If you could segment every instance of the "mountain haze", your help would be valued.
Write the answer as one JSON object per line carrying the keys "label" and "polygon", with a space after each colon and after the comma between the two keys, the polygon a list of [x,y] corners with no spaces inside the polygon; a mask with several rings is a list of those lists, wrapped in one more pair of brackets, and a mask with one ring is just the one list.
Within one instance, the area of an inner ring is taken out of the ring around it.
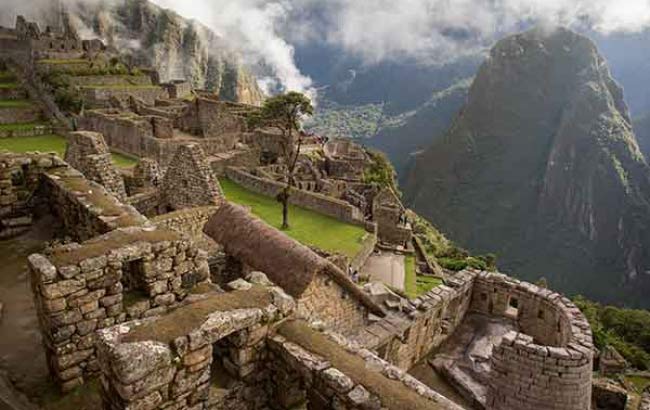
{"label": "mountain haze", "polygon": [[555,287],[571,293],[584,293],[601,301],[650,306],[643,294],[648,285],[650,230],[650,170],[637,144],[622,90],[611,77],[608,67],[592,41],[567,29],[558,29],[551,32],[535,29],[504,39],[496,44],[474,80],[466,103],[446,134],[417,158],[405,185],[406,199],[415,210],[443,229],[451,238],[475,251],[497,253],[503,269],[531,280],[544,276]]}
{"label": "mountain haze", "polygon": [[246,103],[258,104],[262,101],[263,95],[254,76],[250,72],[240,61],[240,56],[221,38],[204,26],[194,21],[186,19],[171,11],[163,9],[146,0],[128,0],[121,2],[114,1],[102,2],[75,2],[76,6],[69,8],[74,20],[85,36],[95,36],[103,39],[108,45],[133,56],[138,63],[157,68],[163,81],[187,78],[195,87],[209,89],[218,93],[222,99]]}

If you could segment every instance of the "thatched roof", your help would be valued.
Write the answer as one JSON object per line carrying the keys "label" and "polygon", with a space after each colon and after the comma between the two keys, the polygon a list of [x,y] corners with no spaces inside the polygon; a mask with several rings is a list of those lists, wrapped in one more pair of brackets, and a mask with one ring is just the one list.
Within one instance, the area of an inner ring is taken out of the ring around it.
{"label": "thatched roof", "polygon": [[308,248],[254,216],[243,207],[229,203],[224,203],[205,225],[204,232],[224,247],[226,252],[255,269],[263,272],[275,283],[295,298],[299,299],[317,274],[326,274],[350,293],[373,313],[383,316],[383,310],[377,305],[337,267]]}

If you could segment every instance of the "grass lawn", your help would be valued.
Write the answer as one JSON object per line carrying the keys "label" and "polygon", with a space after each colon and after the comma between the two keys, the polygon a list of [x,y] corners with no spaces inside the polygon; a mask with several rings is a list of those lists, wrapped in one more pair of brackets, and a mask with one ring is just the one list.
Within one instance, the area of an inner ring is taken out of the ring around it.
{"label": "grass lawn", "polygon": [[[326,251],[340,253],[353,258],[361,250],[362,241],[366,233],[363,228],[342,222],[330,217],[302,208],[290,205],[289,216],[290,229],[285,232],[291,237],[304,244],[314,246]],[[274,199],[250,191],[225,178],[220,180],[221,186],[228,200],[242,205],[249,206],[254,214],[272,226],[279,229],[282,222],[281,204]]]}
{"label": "grass lawn", "polygon": [[48,126],[48,124],[46,123],[30,122],[32,123],[22,123],[4,124],[0,124],[0,131],[28,131],[33,129],[39,126]]}
{"label": "grass lawn", "polygon": [[42,59],[37,61],[38,64],[59,65],[70,64],[90,64],[90,61],[85,59]]}
{"label": "grass lawn", "polygon": [[0,83],[10,83],[15,82],[16,78],[11,72],[5,71],[0,71]]}
{"label": "grass lawn", "polygon": [[421,295],[442,284],[443,283],[441,279],[435,278],[434,277],[419,275],[421,276],[417,276],[417,283],[416,283],[418,295]]}
{"label": "grass lawn", "polygon": [[414,298],[418,296],[417,289],[417,279],[415,263],[415,256],[411,255],[405,255],[405,276],[404,291],[409,298]]}
{"label": "grass lawn", "polygon": [[414,255],[405,255],[405,278],[404,291],[410,299],[421,295],[442,284],[442,280],[433,277],[421,275],[417,275],[416,268],[416,260]]}
{"label": "grass lawn", "polygon": [[0,82],[0,89],[14,89],[19,87],[17,86],[19,86],[17,82],[8,82],[4,83]]}
{"label": "grass lawn", "polygon": [[[66,147],[66,142],[64,137],[57,135],[43,135],[45,136],[8,138],[0,139],[0,150],[7,150],[13,152],[21,153],[38,151],[41,152],[56,152],[63,159]],[[137,160],[121,154],[113,153],[112,156],[114,164],[120,168],[127,168],[136,164]]]}
{"label": "grass lawn", "polygon": [[27,100],[0,100],[0,109],[3,108],[27,108],[32,107],[32,105],[31,101]]}

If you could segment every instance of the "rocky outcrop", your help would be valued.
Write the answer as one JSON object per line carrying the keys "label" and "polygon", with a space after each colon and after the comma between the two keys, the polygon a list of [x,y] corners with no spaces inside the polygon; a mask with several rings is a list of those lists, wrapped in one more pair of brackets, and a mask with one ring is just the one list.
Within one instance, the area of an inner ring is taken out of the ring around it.
{"label": "rocky outcrop", "polygon": [[644,289],[650,288],[646,273],[650,264],[650,255],[646,250],[650,241],[650,170],[636,142],[622,90],[612,78],[605,62],[589,39],[565,29],[548,32],[537,29],[498,41],[481,68],[470,90],[468,101],[446,135],[418,157],[406,187],[407,199],[414,208],[458,242],[476,251],[497,253],[502,267],[530,279],[546,276],[554,287],[570,293],[579,292],[606,302],[620,302],[625,297],[627,303],[647,306],[648,301],[642,297]]}
{"label": "rocky outcrop", "polygon": [[136,62],[153,67],[160,71],[162,81],[188,79],[195,88],[214,90],[223,99],[243,103],[258,104],[264,99],[255,78],[241,62],[237,53],[228,46],[227,42],[205,27],[194,21],[189,21],[169,10],[165,10],[146,0],[129,0],[122,2],[78,2],[77,7],[71,9],[76,24],[104,40],[107,44],[121,51],[130,53]]}

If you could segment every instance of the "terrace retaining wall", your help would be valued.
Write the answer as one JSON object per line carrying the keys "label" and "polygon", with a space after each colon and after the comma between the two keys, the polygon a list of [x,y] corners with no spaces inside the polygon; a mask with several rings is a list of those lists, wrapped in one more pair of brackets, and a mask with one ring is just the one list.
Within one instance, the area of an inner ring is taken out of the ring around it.
{"label": "terrace retaining wall", "polygon": [[[307,191],[294,189],[291,194],[289,202],[293,204],[334,218],[344,222],[366,227],[361,211],[347,202],[323,195]],[[247,172],[244,169],[231,167],[226,169],[226,176],[234,182],[251,191],[270,197],[274,198],[281,192],[285,185],[279,182],[258,177]]]}

